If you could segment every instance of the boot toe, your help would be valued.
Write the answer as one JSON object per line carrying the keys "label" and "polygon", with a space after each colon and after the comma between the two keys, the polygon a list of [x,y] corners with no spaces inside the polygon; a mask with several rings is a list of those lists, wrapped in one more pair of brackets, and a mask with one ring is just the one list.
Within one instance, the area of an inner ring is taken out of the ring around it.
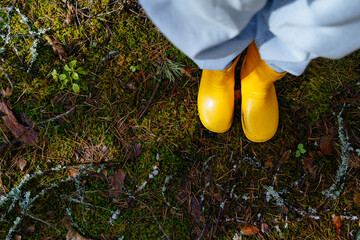
{"label": "boot toe", "polygon": [[267,141],[272,138],[275,134],[277,130],[279,118],[278,102],[277,101],[276,95],[273,95],[264,99],[248,98],[243,95],[241,113],[241,118],[243,130],[245,134],[248,139],[254,142],[263,142]]}
{"label": "boot toe", "polygon": [[204,126],[204,127],[213,132],[220,133],[225,132],[229,130],[232,124],[234,105],[233,97],[231,94],[224,94],[227,96],[219,96],[219,95],[215,97],[206,96],[208,97],[199,97],[198,102],[199,109],[198,109],[201,122]]}

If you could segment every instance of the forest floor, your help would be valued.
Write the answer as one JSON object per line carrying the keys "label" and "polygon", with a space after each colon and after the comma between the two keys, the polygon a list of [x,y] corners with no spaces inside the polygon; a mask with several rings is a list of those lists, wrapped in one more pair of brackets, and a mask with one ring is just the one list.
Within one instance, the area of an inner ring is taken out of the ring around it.
{"label": "forest floor", "polygon": [[280,109],[280,121],[278,130],[274,138],[264,143],[254,143],[247,140],[242,130],[240,118],[240,99],[236,100],[234,122],[230,130],[222,134],[215,134],[205,129],[199,121],[196,102],[201,72],[194,63],[175,48],[155,27],[137,3],[114,0],[91,1],[85,0],[71,1],[3,0],[0,4],[0,141],[0,239],[242,239],[354,239],[359,229],[360,211],[360,56],[358,51],[340,60],[317,59],[311,63],[305,73],[298,77],[288,75],[276,83]]}

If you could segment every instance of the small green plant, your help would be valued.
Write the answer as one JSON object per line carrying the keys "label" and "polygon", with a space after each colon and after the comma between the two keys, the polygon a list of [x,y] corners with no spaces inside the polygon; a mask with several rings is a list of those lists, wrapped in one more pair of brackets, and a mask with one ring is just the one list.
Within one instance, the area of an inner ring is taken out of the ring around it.
{"label": "small green plant", "polygon": [[298,150],[296,152],[296,157],[300,157],[302,155],[300,154],[305,154],[306,152],[305,148],[304,150],[304,146],[301,142],[298,146]]}
{"label": "small green plant", "polygon": [[66,64],[63,69],[63,72],[60,74],[54,69],[51,74],[52,74],[54,80],[61,83],[60,89],[63,90],[67,85],[69,82],[71,85],[72,89],[75,93],[79,93],[80,89],[80,75],[87,75],[87,72],[81,67],[79,67],[75,69],[77,61],[78,60],[72,60],[69,64],[69,65]]}
{"label": "small green plant", "polygon": [[182,75],[182,70],[183,72],[184,65],[180,63],[171,61],[170,59],[166,59],[157,66],[157,75],[161,77],[162,78],[167,79],[171,82],[174,82],[176,78]]}
{"label": "small green plant", "polygon": [[133,72],[138,71],[136,70],[140,70],[140,68],[137,64],[137,66],[130,66],[130,70]]}

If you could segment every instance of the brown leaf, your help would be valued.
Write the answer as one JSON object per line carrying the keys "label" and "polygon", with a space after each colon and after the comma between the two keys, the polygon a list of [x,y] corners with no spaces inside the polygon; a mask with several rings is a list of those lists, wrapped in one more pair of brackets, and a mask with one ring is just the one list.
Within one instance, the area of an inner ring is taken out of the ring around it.
{"label": "brown leaf", "polygon": [[110,177],[110,182],[111,180],[110,187],[109,196],[113,198],[117,198],[121,196],[122,192],[122,188],[124,183],[125,178],[125,174],[122,170],[118,170],[115,174],[115,176],[114,177]]}
{"label": "brown leaf", "polygon": [[54,211],[50,210],[49,210],[45,212],[45,215],[52,218],[53,217],[55,217],[55,215]]}
{"label": "brown leaf", "polygon": [[332,151],[332,136],[328,135],[330,136],[324,136],[320,138],[320,151],[319,155],[322,156],[331,155]]}
{"label": "brown leaf", "polygon": [[258,228],[255,226],[244,226],[241,231],[242,235],[249,236],[254,235],[260,232],[259,228]]}
{"label": "brown leaf", "polygon": [[360,206],[360,192],[356,191],[355,190],[354,198],[353,199],[354,203],[358,206]]}
{"label": "brown leaf", "polygon": [[29,127],[33,128],[34,126],[34,122],[30,121],[26,116],[25,113],[20,112],[19,115],[19,122],[24,125],[28,127]]}
{"label": "brown leaf", "polygon": [[21,235],[15,234],[14,239],[15,240],[21,240],[22,239]]}
{"label": "brown leaf", "polygon": [[191,214],[194,218],[197,223],[199,224],[204,221],[204,218],[203,218],[201,209],[202,207],[201,203],[196,196],[191,196],[190,199],[190,203],[189,210]]}
{"label": "brown leaf", "polygon": [[137,157],[141,155],[142,154],[141,149],[141,144],[139,143],[134,146],[135,157]]}
{"label": "brown leaf", "polygon": [[31,225],[31,226],[24,230],[24,234],[29,234],[34,232],[35,230],[35,225]]}
{"label": "brown leaf", "polygon": [[360,168],[360,157],[355,153],[349,153],[348,160],[348,164],[351,166],[349,167],[356,168]]}
{"label": "brown leaf", "polygon": [[265,163],[265,167],[268,167],[266,168],[271,167],[271,168],[274,167],[274,162],[273,164],[272,160],[268,159]]}
{"label": "brown leaf", "polygon": [[305,168],[311,173],[314,174],[315,170],[314,172],[314,169],[312,162],[313,158],[314,160],[315,154],[314,152],[309,152],[309,157],[304,157],[303,160]]}
{"label": "brown leaf", "polygon": [[17,167],[21,170],[19,171],[23,171],[25,167],[27,164],[26,160],[25,160],[21,157],[20,157],[17,162]]}
{"label": "brown leaf", "polygon": [[68,228],[68,232],[66,236],[66,240],[88,240],[88,238],[79,233],[69,226],[66,228]]}
{"label": "brown leaf", "polygon": [[339,228],[343,225],[342,224],[341,216],[337,216],[333,215],[332,218],[332,222],[333,224],[336,228],[336,232],[339,236],[341,233],[341,229]]}
{"label": "brown leaf", "polygon": [[14,115],[5,102],[3,98],[0,102],[0,112],[6,114],[2,116],[3,119],[5,124],[14,136],[22,141],[26,144],[31,146],[36,144],[38,135],[33,129],[29,128],[27,128],[23,125],[18,122]]}
{"label": "brown leaf", "polygon": [[45,35],[45,38],[52,47],[54,52],[58,55],[61,60],[65,60],[67,56],[67,54],[64,48],[60,42],[56,39],[52,39],[49,35]]}
{"label": "brown leaf", "polygon": [[10,88],[5,89],[7,90],[1,89],[0,92],[3,97],[8,97],[12,95],[12,92]]}
{"label": "brown leaf", "polygon": [[72,168],[72,167],[68,169],[68,175],[71,177],[75,177],[79,175],[80,173],[80,171],[78,169],[74,168]]}

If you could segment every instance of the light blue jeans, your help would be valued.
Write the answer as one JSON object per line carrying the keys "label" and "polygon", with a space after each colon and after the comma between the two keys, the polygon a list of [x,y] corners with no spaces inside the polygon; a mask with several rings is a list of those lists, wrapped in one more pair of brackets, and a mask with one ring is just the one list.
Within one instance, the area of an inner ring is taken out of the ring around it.
{"label": "light blue jeans", "polygon": [[201,69],[218,70],[225,70],[231,63],[248,45],[251,41],[255,40],[262,58],[271,67],[278,72],[286,71],[295,75],[300,75],[312,59],[319,57],[334,59],[340,58],[360,48],[360,0],[241,0],[139,0],[142,6],[152,20],[169,40],[196,63]]}

